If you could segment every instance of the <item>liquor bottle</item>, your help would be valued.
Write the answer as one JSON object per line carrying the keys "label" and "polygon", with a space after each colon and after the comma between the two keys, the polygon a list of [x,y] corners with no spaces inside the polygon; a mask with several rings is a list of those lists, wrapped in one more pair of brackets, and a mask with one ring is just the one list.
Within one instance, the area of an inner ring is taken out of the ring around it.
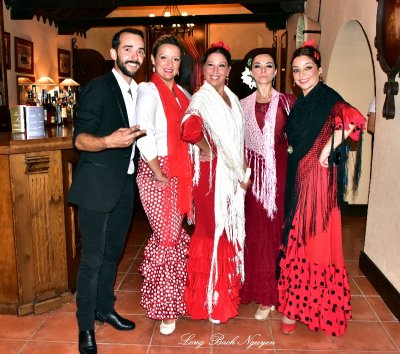
{"label": "liquor bottle", "polygon": [[47,96],[46,91],[44,88],[42,91],[40,103],[40,107],[41,105],[43,108],[44,125],[47,125]]}
{"label": "liquor bottle", "polygon": [[54,125],[58,126],[62,124],[60,122],[61,116],[60,111],[59,113],[57,98],[55,94],[52,98],[52,105],[54,109]]}
{"label": "liquor bottle", "polygon": [[34,98],[32,90],[28,90],[28,97],[25,103],[25,105],[30,106],[36,106],[36,102]]}
{"label": "liquor bottle", "polygon": [[61,113],[62,125],[66,125],[68,122],[68,107],[67,100],[66,91],[61,92],[60,90],[61,97],[59,103],[60,101],[61,107]]}
{"label": "liquor bottle", "polygon": [[54,108],[51,102],[51,95],[49,92],[46,96],[46,100],[45,105],[46,109],[47,121],[46,125],[51,126],[55,125],[55,113]]}
{"label": "liquor bottle", "polygon": [[41,104],[38,104],[38,94],[36,85],[32,85],[32,90],[33,100],[35,101],[35,105],[38,106]]}

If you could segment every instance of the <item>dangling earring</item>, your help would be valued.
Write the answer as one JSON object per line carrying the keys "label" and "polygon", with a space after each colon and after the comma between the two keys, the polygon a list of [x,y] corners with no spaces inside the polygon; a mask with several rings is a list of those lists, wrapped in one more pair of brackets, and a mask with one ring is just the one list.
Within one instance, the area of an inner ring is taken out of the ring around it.
{"label": "dangling earring", "polygon": [[227,76],[225,80],[226,80],[226,86],[228,86],[229,82],[229,76]]}
{"label": "dangling earring", "polygon": [[153,65],[152,70],[154,74],[155,71],[155,67]]}
{"label": "dangling earring", "polygon": [[319,81],[322,82],[323,82],[323,79],[322,74],[319,74]]}
{"label": "dangling earring", "polygon": [[277,76],[274,76],[272,81],[272,85],[275,89],[276,77]]}

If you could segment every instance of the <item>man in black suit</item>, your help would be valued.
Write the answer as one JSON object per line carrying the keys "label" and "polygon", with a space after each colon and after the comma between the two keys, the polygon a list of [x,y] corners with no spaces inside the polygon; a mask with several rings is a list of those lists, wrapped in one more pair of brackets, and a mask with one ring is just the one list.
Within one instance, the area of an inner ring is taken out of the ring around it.
{"label": "man in black suit", "polygon": [[134,153],[135,139],[144,134],[135,123],[135,109],[137,85],[133,78],[143,62],[145,56],[143,31],[132,29],[123,29],[114,35],[110,52],[111,56],[114,61],[114,69],[102,76],[94,79],[86,85],[78,101],[76,125],[73,137],[74,145],[81,153],[69,193],[69,202],[78,205],[79,224],[82,240],[82,248],[77,283],[77,315],[79,330],[79,350],[81,354],[97,353],[94,329],[95,320],[108,323],[118,330],[131,330],[136,327],[133,322],[122,317],[114,310],[114,293],[113,289],[118,263],[122,254],[133,211],[134,193]]}

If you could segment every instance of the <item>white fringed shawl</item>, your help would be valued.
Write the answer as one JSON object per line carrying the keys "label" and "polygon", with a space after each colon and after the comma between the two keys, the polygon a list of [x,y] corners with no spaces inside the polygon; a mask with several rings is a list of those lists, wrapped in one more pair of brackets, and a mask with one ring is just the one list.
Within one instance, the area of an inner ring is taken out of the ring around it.
{"label": "white fringed shawl", "polygon": [[[244,221],[244,191],[240,186],[239,182],[243,181],[245,174],[243,170],[244,152],[243,110],[237,97],[226,85],[224,89],[230,100],[231,109],[211,85],[205,82],[199,90],[193,95],[188,109],[184,117],[182,123],[191,115],[200,116],[203,120],[204,138],[210,137],[217,150],[217,161],[215,175],[215,226],[213,254],[207,293],[207,301],[208,311],[211,315],[213,305],[218,302],[218,293],[213,289],[218,279],[217,254],[219,239],[225,229],[229,241],[235,248],[238,259],[239,271],[244,281],[243,254],[245,234]],[[199,183],[199,149],[193,145],[192,151],[195,167],[194,185]],[[210,182],[211,184],[212,173],[210,168]]]}
{"label": "white fringed shawl", "polygon": [[261,203],[269,218],[273,219],[277,209],[276,204],[276,182],[277,184],[276,169],[275,150],[274,145],[276,116],[279,100],[283,100],[285,111],[289,114],[290,109],[285,97],[273,89],[271,100],[267,111],[265,115],[265,123],[262,130],[259,129],[255,113],[256,95],[256,91],[240,101],[245,114],[245,134],[246,158],[250,165],[250,160],[254,159],[254,170],[252,188],[251,190],[257,201]]}

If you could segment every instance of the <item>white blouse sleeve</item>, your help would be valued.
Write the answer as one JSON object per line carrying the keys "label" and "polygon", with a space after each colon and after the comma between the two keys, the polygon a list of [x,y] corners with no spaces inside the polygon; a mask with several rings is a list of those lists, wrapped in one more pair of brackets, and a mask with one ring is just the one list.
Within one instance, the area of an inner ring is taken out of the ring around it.
{"label": "white blouse sleeve", "polygon": [[157,108],[159,101],[158,92],[153,83],[140,83],[138,89],[136,108],[136,116],[137,122],[141,129],[145,129],[147,134],[137,140],[137,145],[142,155],[147,162],[157,157],[157,143],[155,135],[155,131]]}

